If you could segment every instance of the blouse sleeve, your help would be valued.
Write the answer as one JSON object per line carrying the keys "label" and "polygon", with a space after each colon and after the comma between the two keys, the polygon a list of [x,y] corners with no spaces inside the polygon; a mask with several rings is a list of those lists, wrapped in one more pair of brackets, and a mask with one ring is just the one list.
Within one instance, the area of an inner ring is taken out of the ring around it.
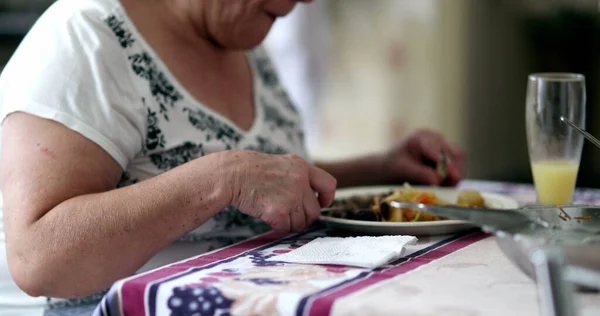
{"label": "blouse sleeve", "polygon": [[63,0],[56,3],[40,18],[18,48],[0,76],[0,122],[11,113],[19,111],[58,122],[89,139],[101,147],[125,169],[134,156],[142,150],[145,120],[141,98],[135,96],[135,89],[128,71],[127,59],[106,21],[108,14],[105,9],[98,7],[93,1]]}

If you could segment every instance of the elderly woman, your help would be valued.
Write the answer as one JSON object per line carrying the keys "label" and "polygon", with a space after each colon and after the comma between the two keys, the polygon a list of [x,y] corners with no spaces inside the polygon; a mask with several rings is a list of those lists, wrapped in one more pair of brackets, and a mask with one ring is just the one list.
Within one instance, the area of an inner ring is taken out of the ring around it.
{"label": "elderly woman", "polygon": [[116,279],[235,242],[264,231],[269,226],[276,231],[299,231],[310,225],[333,199],[336,187],[409,181],[437,185],[444,181],[426,161],[440,161],[443,151],[450,157],[447,185],[460,180],[463,160],[461,153],[432,131],[418,131],[386,153],[338,163],[310,163],[304,151],[300,117],[279,83],[269,59],[259,46],[277,17],[288,14],[299,0],[59,0],[43,15],[24,40],[5,69],[0,80],[0,100],[2,128],[1,182],[7,265],[13,280],[20,289],[31,296],[80,297],[108,288]]}

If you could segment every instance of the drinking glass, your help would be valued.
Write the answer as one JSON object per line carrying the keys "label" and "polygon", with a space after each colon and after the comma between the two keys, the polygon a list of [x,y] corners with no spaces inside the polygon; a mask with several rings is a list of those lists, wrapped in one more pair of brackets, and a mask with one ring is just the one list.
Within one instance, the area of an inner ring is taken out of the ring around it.
{"label": "drinking glass", "polygon": [[577,131],[561,121],[559,117],[563,116],[585,129],[586,103],[585,78],[582,74],[562,73],[541,73],[529,75],[528,81],[526,103],[526,125],[529,155],[533,177],[539,204],[566,204],[572,202],[580,162],[584,139]]}

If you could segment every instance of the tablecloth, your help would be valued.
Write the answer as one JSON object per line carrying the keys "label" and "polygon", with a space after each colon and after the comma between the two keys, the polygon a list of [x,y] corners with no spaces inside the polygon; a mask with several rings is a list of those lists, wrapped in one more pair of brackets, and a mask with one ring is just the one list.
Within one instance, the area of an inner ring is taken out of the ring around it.
{"label": "tablecloth", "polygon": [[[300,234],[286,235],[271,232],[237,244],[116,282],[95,310],[95,315],[363,315],[368,311],[368,315],[534,315],[539,312],[534,284],[503,256],[492,237],[476,229],[449,236],[420,237],[417,245],[408,247],[406,253],[401,259],[379,268],[369,269],[335,266],[291,264],[275,261],[274,256],[291,250],[321,236],[340,235],[323,226],[317,225]],[[479,181],[463,181],[460,188],[473,188],[481,191],[505,194],[513,197],[523,204],[536,202],[533,186]],[[596,294],[583,294],[578,296],[578,305],[584,315],[600,315],[600,296]],[[600,190],[583,190],[576,191],[575,200],[581,203],[600,203]]]}

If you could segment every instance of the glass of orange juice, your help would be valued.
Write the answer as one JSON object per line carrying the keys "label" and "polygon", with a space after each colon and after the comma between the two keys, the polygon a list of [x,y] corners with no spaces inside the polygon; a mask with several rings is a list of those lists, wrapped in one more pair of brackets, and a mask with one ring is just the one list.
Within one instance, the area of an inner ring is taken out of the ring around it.
{"label": "glass of orange juice", "polygon": [[586,105],[585,77],[581,74],[563,73],[540,73],[529,75],[528,82],[526,104],[526,127],[529,153],[533,177],[539,204],[566,204],[572,202],[580,162],[584,139],[577,131],[561,121],[559,117],[564,116],[581,127],[585,129]]}

